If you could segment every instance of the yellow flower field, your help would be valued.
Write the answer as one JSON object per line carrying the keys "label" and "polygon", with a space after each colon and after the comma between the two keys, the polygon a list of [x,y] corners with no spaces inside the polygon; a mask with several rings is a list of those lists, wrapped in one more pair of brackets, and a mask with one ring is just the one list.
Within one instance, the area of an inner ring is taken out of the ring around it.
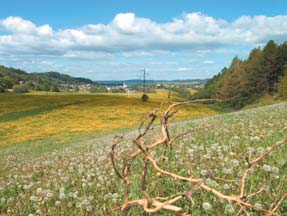
{"label": "yellow flower field", "polygon": [[[35,93],[22,95],[10,94],[6,94],[0,95],[0,145],[26,142],[35,139],[49,137],[64,137],[71,134],[80,134],[83,136],[98,132],[102,133],[112,131],[116,129],[137,127],[143,115],[156,107],[162,102],[167,102],[168,91],[161,90],[149,95],[150,99],[146,104],[140,101],[141,94],[70,94],[56,93],[58,94]],[[178,118],[179,120],[195,118],[216,114],[216,112],[202,105],[188,105],[180,112]],[[178,95],[172,93],[172,100],[176,101],[183,100]]]}

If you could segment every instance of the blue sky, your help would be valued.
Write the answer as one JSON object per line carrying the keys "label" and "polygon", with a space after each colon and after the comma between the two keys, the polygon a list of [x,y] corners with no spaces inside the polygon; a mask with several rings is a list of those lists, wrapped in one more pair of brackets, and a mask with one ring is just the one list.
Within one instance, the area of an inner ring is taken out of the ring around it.
{"label": "blue sky", "polygon": [[279,0],[240,0],[235,1],[205,0],[107,0],[103,1],[89,0],[57,0],[42,1],[36,0],[0,0],[0,64],[20,68],[30,72],[57,71],[75,76],[82,76],[95,80],[130,79],[139,78],[140,70],[145,67],[149,73],[149,79],[187,79],[208,78],[219,72],[224,66],[228,66],[232,58],[236,55],[244,59],[253,47],[261,46],[272,38],[279,43],[287,40],[287,1]]}

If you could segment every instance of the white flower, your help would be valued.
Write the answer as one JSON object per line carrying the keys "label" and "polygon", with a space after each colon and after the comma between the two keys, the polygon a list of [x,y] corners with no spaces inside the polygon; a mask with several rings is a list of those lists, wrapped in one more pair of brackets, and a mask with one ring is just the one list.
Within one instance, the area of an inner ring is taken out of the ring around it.
{"label": "white flower", "polygon": [[260,137],[256,136],[251,136],[250,139],[250,141],[259,141],[260,139]]}
{"label": "white flower", "polygon": [[283,166],[284,164],[285,166],[285,162],[286,163],[284,159],[280,159],[279,162],[279,164]]}
{"label": "white flower", "polygon": [[77,203],[76,204],[76,208],[79,208],[83,205],[79,202]]}
{"label": "white flower", "polygon": [[91,207],[93,206],[90,205],[86,206],[86,210],[87,212],[91,212],[93,208]]}
{"label": "white flower", "polygon": [[200,174],[203,176],[207,176],[208,172],[207,170],[201,170]]}
{"label": "white flower", "polygon": [[59,190],[60,193],[65,193],[65,188],[63,187],[62,186]]}
{"label": "white flower", "polygon": [[211,210],[212,206],[207,202],[205,202],[202,204],[202,208],[207,211],[210,210]]}
{"label": "white flower", "polygon": [[247,151],[250,153],[254,152],[256,150],[252,147],[247,147]]}
{"label": "white flower", "polygon": [[231,138],[231,139],[235,140],[239,140],[240,138],[240,137],[236,135]]}
{"label": "white flower", "polygon": [[10,203],[14,201],[14,197],[9,197],[11,198],[8,198],[7,202]]}
{"label": "white flower", "polygon": [[43,192],[42,188],[37,188],[36,192],[37,194],[41,194]]}
{"label": "white flower", "polygon": [[224,184],[223,188],[226,190],[229,190],[230,189],[230,185],[228,184]]}
{"label": "white flower", "polygon": [[89,201],[86,199],[85,198],[82,202],[82,205],[89,205]]}
{"label": "white flower", "polygon": [[37,201],[37,197],[32,195],[31,197],[30,195],[30,201],[32,201],[36,202]]}
{"label": "white flower", "polygon": [[89,196],[88,199],[90,201],[91,201],[95,198],[93,196]]}
{"label": "white flower", "polygon": [[77,191],[73,193],[73,197],[76,198],[77,198],[78,194],[78,191]]}
{"label": "white flower", "polygon": [[56,206],[60,206],[61,204],[61,202],[60,201],[56,201],[55,204]]}
{"label": "white flower", "polygon": [[72,202],[68,202],[67,206],[68,204],[68,207],[72,207],[73,205],[73,203]]}
{"label": "white flower", "polygon": [[60,193],[59,198],[60,200],[65,199],[65,194],[64,193]]}
{"label": "white flower", "polygon": [[223,169],[223,173],[226,174],[232,174],[232,169],[224,168]]}
{"label": "white flower", "polygon": [[46,195],[47,198],[50,198],[54,195],[50,192],[48,192]]}
{"label": "white flower", "polygon": [[276,174],[280,173],[279,172],[279,168],[274,166],[271,168],[271,171]]}
{"label": "white flower", "polygon": [[234,167],[238,167],[239,165],[239,161],[235,159],[231,161],[233,162],[232,163]]}
{"label": "white flower", "polygon": [[226,212],[231,214],[235,212],[235,210],[233,206],[234,205],[228,204],[227,204],[225,208]]}
{"label": "white flower", "polygon": [[260,203],[256,203],[253,205],[257,208],[262,209],[262,207]]}
{"label": "white flower", "polygon": [[267,172],[271,172],[272,170],[271,166],[264,164],[262,168],[263,168],[263,170]]}

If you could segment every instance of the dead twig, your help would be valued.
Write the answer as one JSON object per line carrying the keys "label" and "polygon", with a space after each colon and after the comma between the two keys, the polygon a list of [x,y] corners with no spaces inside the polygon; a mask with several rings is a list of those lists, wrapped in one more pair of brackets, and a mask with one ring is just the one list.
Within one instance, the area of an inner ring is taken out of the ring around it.
{"label": "dead twig", "polygon": [[[247,156],[246,159],[248,165],[240,179],[227,179],[213,176],[211,172],[211,178],[227,182],[239,182],[238,194],[232,195],[227,194],[207,185],[203,179],[190,176],[184,176],[161,167],[159,163],[161,156],[155,159],[152,153],[158,147],[162,145],[170,146],[176,141],[183,137],[196,131],[203,130],[207,128],[192,129],[180,134],[170,137],[168,128],[171,121],[179,111],[182,106],[191,103],[217,101],[210,99],[199,99],[201,100],[188,101],[170,104],[166,110],[162,113],[160,126],[161,132],[161,136],[151,144],[147,144],[144,138],[150,130],[157,117],[157,113],[162,107],[162,105],[151,112],[147,116],[149,119],[145,127],[144,126],[147,119],[144,119],[140,126],[138,135],[133,142],[138,149],[123,158],[123,168],[121,173],[116,164],[117,159],[116,148],[120,142],[116,142],[112,145],[111,158],[113,167],[117,176],[123,181],[124,187],[124,202],[120,209],[120,216],[126,216],[131,208],[135,206],[141,206],[146,213],[155,213],[161,210],[164,210],[185,216],[190,215],[182,207],[175,205],[178,201],[186,198],[191,200],[194,193],[199,190],[203,190],[217,197],[236,204],[241,208],[236,215],[243,213],[250,215],[247,209],[252,209],[269,216],[274,215],[287,196],[286,192],[280,197],[282,193],[285,180],[280,185],[276,196],[268,209],[264,209],[249,202],[250,199],[262,193],[265,189],[261,188],[254,192],[248,194],[246,191],[247,179],[252,167],[257,164],[281,146],[287,142],[287,137],[283,140],[279,142],[271,149],[251,161]],[[151,173],[157,173],[163,178],[168,178],[174,181],[180,181],[193,186],[191,190],[185,192],[172,195],[168,197],[151,197],[148,190],[149,183],[148,176],[149,167],[151,167]],[[140,177],[140,186],[142,197],[132,200],[130,199],[131,169],[134,159],[142,155],[142,165]]]}

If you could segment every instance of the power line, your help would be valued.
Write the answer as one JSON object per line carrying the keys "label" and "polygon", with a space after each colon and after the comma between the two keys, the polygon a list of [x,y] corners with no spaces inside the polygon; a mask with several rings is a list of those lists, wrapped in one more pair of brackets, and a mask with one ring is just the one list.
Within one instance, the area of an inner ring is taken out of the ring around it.
{"label": "power line", "polygon": [[145,68],[142,70],[141,70],[143,73],[143,94],[147,93],[146,92],[146,76],[148,75]]}

